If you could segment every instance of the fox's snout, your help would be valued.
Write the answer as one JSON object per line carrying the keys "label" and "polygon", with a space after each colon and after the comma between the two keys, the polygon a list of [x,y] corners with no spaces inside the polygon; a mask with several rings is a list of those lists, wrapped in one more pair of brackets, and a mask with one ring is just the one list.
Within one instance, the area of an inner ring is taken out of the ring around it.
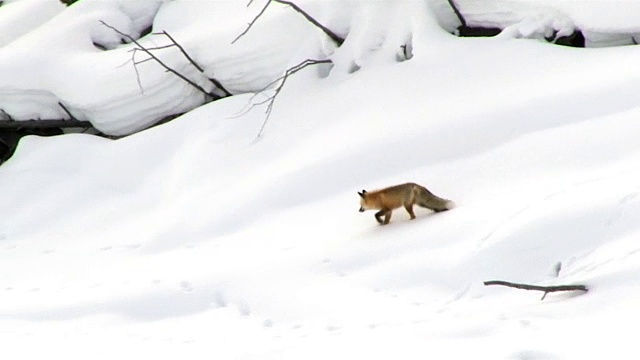
{"label": "fox's snout", "polygon": [[359,209],[359,212],[364,212],[365,211],[364,207],[361,206]]}

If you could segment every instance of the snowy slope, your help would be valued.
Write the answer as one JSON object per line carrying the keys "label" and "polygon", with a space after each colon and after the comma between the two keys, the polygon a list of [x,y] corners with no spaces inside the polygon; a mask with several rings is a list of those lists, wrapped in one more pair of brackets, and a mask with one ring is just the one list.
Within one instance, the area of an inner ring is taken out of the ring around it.
{"label": "snowy slope", "polygon": [[[252,94],[236,96],[203,106],[169,123],[116,141],[78,134],[49,138],[24,138],[15,156],[0,168],[0,320],[3,351],[18,359],[42,358],[55,354],[71,359],[155,358],[236,359],[425,359],[600,359],[635,359],[638,355],[629,328],[638,318],[640,247],[635,240],[640,230],[640,149],[637,145],[640,81],[636,48],[577,49],[558,47],[533,40],[456,38],[447,34],[422,2],[348,2],[351,18],[332,17],[335,26],[352,29],[344,45],[335,51],[319,37],[297,49],[304,55],[326,51],[336,63],[333,68],[306,69],[287,81],[260,138],[255,138],[265,119],[261,107],[246,112]],[[378,226],[371,212],[358,213],[358,191],[407,181],[420,182],[438,195],[455,200],[457,208],[437,215],[420,208],[412,222],[403,210],[395,211],[390,226]],[[589,293],[550,294],[541,302],[541,294],[481,285],[492,278],[541,285],[586,283]],[[210,62],[239,73],[276,72],[285,60],[276,57],[236,63],[222,56]],[[399,63],[399,45],[411,44],[413,58]],[[263,45],[261,32],[246,40],[246,49]],[[183,36],[197,44],[197,31],[185,28]],[[264,23],[265,28],[284,32],[276,21]],[[290,47],[288,39],[272,48]],[[101,90],[117,92],[119,84]],[[162,5],[158,17],[169,16]],[[244,80],[255,85],[265,80]]]}

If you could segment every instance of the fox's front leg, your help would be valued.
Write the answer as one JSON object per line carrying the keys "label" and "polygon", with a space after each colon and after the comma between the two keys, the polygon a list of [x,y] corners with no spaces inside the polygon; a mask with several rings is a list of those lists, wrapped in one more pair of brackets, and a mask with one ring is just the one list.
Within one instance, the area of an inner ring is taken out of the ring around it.
{"label": "fox's front leg", "polygon": [[374,216],[379,224],[383,225],[383,220],[381,219],[382,215],[385,215],[386,211],[387,210],[381,210],[377,212],[376,212]]}
{"label": "fox's front leg", "polygon": [[384,223],[383,225],[389,224],[391,218],[392,212],[392,210],[388,210],[385,215]]}

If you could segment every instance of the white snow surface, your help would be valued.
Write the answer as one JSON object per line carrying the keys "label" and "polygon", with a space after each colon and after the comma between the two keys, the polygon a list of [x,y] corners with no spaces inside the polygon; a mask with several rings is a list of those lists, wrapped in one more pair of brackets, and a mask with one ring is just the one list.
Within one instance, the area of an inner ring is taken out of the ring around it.
{"label": "white snow surface", "polygon": [[[140,92],[132,66],[117,67],[131,57],[128,44],[104,52],[90,42],[114,40],[96,22],[100,18],[135,34],[153,17],[154,31],[167,30],[184,44],[211,74],[236,91],[250,92],[204,105],[171,122],[115,141],[83,134],[23,138],[14,157],[0,167],[0,333],[2,352],[14,359],[39,359],[54,356],[69,359],[157,358],[170,359],[638,359],[633,326],[640,318],[636,305],[640,294],[640,150],[638,146],[640,75],[638,47],[568,48],[528,39],[497,38],[456,38],[443,29],[438,7],[422,1],[387,1],[301,2],[347,37],[340,49],[284,6],[271,8],[247,36],[230,45],[262,5],[230,1],[82,1],[0,48],[0,107],[11,114],[40,117],[62,116],[52,105],[61,99],[80,117],[88,118],[107,132],[128,133],[181,106],[185,111],[201,102],[200,95],[150,62],[139,67],[144,93]],[[358,192],[409,181],[417,182],[458,205],[442,214],[419,208],[413,221],[403,209],[395,210],[390,225],[379,227],[371,212],[358,213]],[[335,66],[307,68],[288,79],[265,125],[264,105],[250,108],[269,94],[252,95],[293,63],[329,55]],[[539,285],[585,284],[590,292],[542,293],[482,285],[485,280],[504,280]],[[172,50],[163,55],[174,64],[184,64],[180,54]],[[186,65],[175,65],[197,78],[198,71]],[[23,5],[29,0],[17,0],[0,8]],[[412,56],[404,62],[402,44]]]}

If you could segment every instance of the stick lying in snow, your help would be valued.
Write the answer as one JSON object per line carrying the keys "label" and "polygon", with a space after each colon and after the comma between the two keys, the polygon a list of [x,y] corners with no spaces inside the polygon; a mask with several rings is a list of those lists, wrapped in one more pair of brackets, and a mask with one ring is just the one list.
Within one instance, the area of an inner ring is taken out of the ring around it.
{"label": "stick lying in snow", "polygon": [[493,280],[495,281],[485,281],[484,284],[486,286],[494,285],[498,285],[510,287],[519,289],[528,290],[543,291],[545,295],[540,299],[543,300],[549,292],[568,291],[580,291],[587,292],[588,288],[584,285],[569,285],[547,286],[540,286],[524,284],[513,283],[505,281]]}

